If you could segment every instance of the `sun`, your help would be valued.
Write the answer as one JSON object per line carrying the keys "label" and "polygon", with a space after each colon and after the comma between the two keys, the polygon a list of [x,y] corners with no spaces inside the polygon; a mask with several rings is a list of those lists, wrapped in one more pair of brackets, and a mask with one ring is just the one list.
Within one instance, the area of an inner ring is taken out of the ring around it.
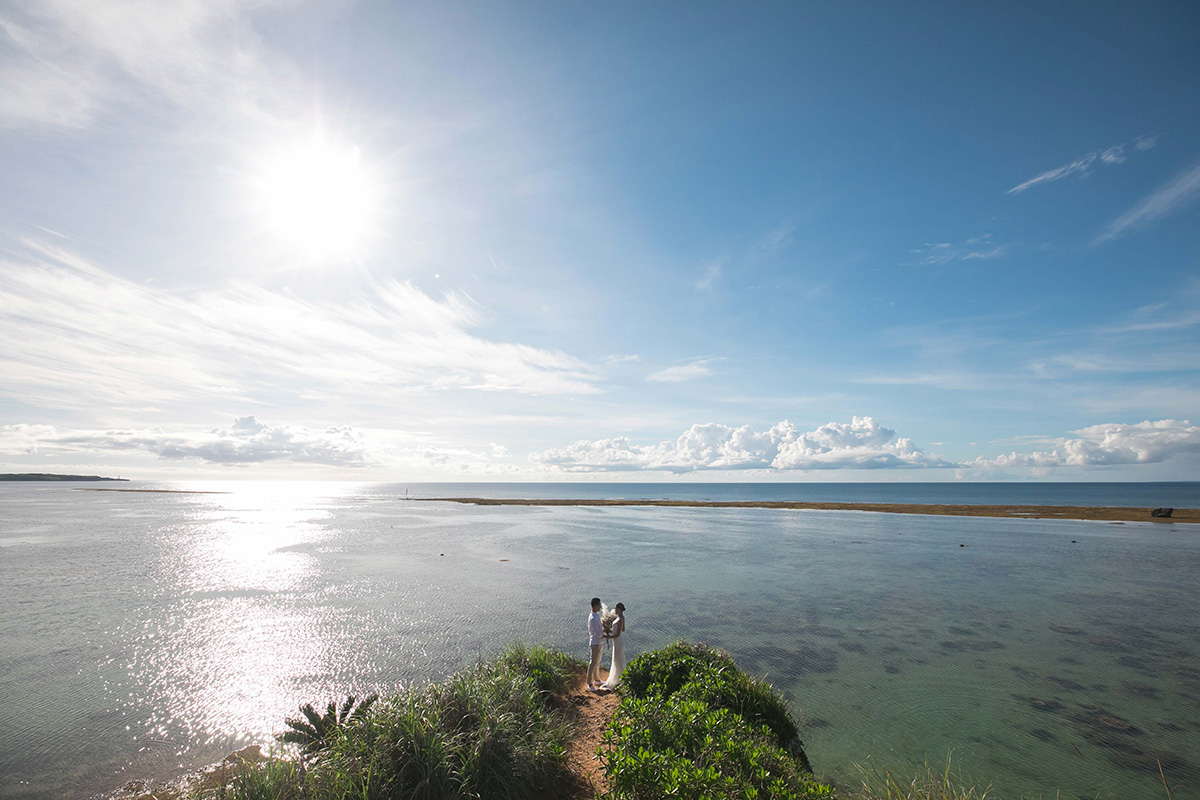
{"label": "sun", "polygon": [[301,144],[279,149],[264,160],[257,187],[267,226],[284,245],[298,254],[315,259],[324,260],[353,253],[362,245],[370,227],[375,209],[374,188],[357,147],[341,146],[317,138]]}

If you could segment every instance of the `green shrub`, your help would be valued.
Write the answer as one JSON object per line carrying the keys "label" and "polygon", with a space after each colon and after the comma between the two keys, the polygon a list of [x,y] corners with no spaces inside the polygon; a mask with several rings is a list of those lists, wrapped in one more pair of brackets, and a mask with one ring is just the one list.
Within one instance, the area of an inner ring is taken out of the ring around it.
{"label": "green shrub", "polygon": [[545,693],[557,693],[566,689],[572,677],[572,670],[582,665],[578,660],[557,651],[541,646],[528,646],[518,643],[505,650],[495,662],[498,668],[512,670],[532,680],[539,690]]}
{"label": "green shrub", "polygon": [[481,798],[486,797],[532,800],[553,795],[567,776],[566,747],[573,732],[563,712],[552,705],[550,694],[567,685],[578,662],[542,647],[512,647],[492,661],[467,668],[443,682],[377,701],[371,712],[352,725],[335,726],[326,736],[316,758],[305,764],[278,761],[243,768],[231,784],[203,793],[204,797],[237,800],[358,800]]}
{"label": "green shrub", "polygon": [[728,708],[713,709],[701,700],[683,699],[681,693],[668,700],[627,698],[623,701],[604,736],[601,756],[610,785],[609,799],[616,800],[657,800],[664,797],[753,800],[757,798],[783,800],[833,798],[833,789],[818,783],[774,741],[775,736],[766,726],[756,727]]}
{"label": "green shrub", "polygon": [[665,698],[674,694],[699,670],[708,668],[718,670],[725,669],[737,671],[737,666],[731,656],[724,652],[701,643],[678,641],[662,649],[640,655],[632,660],[622,674],[622,684],[626,693],[635,698],[654,696]]}
{"label": "green shrub", "polygon": [[600,753],[610,785],[610,800],[648,800],[662,797],[736,799],[776,798],[780,800],[833,798],[833,789],[814,780],[785,701],[765,682],[740,670],[728,653],[700,644],[677,642],[658,651],[641,655],[630,663],[622,677],[625,696],[606,731]]}
{"label": "green shrub", "polygon": [[798,735],[798,729],[790,715],[787,704],[766,681],[753,677],[739,669],[707,667],[694,673],[692,679],[679,690],[677,696],[682,699],[693,699],[701,701],[714,708],[731,710],[755,726],[765,725],[772,733],[777,745],[787,747]]}

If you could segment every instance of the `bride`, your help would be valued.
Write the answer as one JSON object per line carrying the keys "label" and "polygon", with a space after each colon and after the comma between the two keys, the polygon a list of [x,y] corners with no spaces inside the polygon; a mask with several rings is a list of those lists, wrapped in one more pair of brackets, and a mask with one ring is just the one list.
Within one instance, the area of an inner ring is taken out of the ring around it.
{"label": "bride", "polygon": [[605,621],[607,630],[604,638],[609,639],[612,643],[612,659],[609,673],[607,678],[601,686],[602,689],[612,690],[616,688],[626,664],[623,648],[623,640],[622,635],[625,630],[624,604],[619,602],[614,607],[613,618]]}

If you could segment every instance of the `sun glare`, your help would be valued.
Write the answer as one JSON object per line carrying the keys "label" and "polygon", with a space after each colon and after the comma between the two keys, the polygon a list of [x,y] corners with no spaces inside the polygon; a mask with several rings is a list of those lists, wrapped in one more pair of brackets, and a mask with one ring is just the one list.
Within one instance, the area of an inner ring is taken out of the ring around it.
{"label": "sun glare", "polygon": [[303,145],[279,151],[268,162],[260,177],[259,188],[268,226],[284,245],[308,257],[324,259],[351,253],[361,245],[370,225],[374,206],[373,187],[361,162],[359,149],[351,147],[340,148],[318,138]]}

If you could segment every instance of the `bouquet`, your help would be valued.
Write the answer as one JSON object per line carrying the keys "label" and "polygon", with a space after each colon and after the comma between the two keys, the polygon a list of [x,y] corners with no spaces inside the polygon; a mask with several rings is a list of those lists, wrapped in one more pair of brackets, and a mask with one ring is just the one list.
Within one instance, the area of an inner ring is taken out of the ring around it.
{"label": "bouquet", "polygon": [[613,626],[618,617],[616,610],[606,608],[601,617],[601,623],[605,635],[611,635]]}

